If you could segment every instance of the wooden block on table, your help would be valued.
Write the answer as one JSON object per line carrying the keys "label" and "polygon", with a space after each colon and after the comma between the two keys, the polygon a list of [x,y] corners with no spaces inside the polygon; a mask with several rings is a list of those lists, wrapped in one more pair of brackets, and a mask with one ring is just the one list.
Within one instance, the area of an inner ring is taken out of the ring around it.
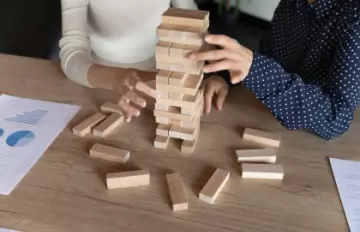
{"label": "wooden block on table", "polygon": [[124,119],[124,117],[123,116],[118,114],[119,113],[113,113],[101,123],[93,129],[93,134],[94,136],[105,137],[109,135],[111,133],[119,126],[123,123]]}
{"label": "wooden block on table", "polygon": [[224,187],[227,182],[229,178],[230,174],[229,172],[218,168],[211,177],[201,191],[199,195],[200,200],[202,200],[210,204],[214,203],[217,197]]}
{"label": "wooden block on table", "polygon": [[171,42],[161,41],[162,40],[158,41],[158,42],[156,46],[156,54],[169,55],[170,55],[170,48],[172,45],[172,43]]}
{"label": "wooden block on table", "polygon": [[89,151],[90,157],[102,159],[114,162],[122,163],[126,163],[127,161],[130,157],[130,153],[129,151],[100,144],[99,145],[98,143],[93,145],[91,149]]}
{"label": "wooden block on table", "polygon": [[255,142],[264,144],[266,145],[278,147],[280,145],[281,137],[280,135],[274,133],[266,132],[249,128],[246,128],[243,137],[243,139]]}
{"label": "wooden block on table", "polygon": [[276,154],[274,150],[270,149],[247,149],[245,150],[236,150],[237,160],[239,163],[248,162],[256,162],[275,163],[276,161]]}
{"label": "wooden block on table", "polygon": [[156,130],[156,135],[164,136],[165,137],[169,137],[169,135],[170,125],[166,124],[159,124]]}
{"label": "wooden block on table", "polygon": [[169,77],[169,85],[174,86],[182,86],[185,81],[186,80],[188,75],[184,73],[178,72],[172,72],[170,76]]}
{"label": "wooden block on table", "polygon": [[132,187],[142,186],[149,185],[150,183],[150,174],[148,169],[144,169],[146,170],[129,171],[125,172],[111,173],[106,174],[106,178],[107,188],[110,189],[114,189]]}
{"label": "wooden block on table", "polygon": [[172,207],[173,211],[187,210],[188,208],[188,203],[185,189],[179,173],[173,173],[171,174],[167,174],[166,176],[168,188],[169,193],[172,204]]}
{"label": "wooden block on table", "polygon": [[169,137],[174,138],[181,138],[181,134],[182,128],[180,126],[176,125],[171,125],[169,132]]}
{"label": "wooden block on table", "polygon": [[118,104],[107,102],[103,104],[100,108],[100,109],[102,112],[111,113],[117,113],[121,115],[122,115],[122,112]]}
{"label": "wooden block on table", "polygon": [[156,62],[156,69],[163,70],[169,70],[170,72],[170,63],[163,62],[157,61]]}
{"label": "wooden block on table", "polygon": [[272,164],[258,164],[242,163],[242,178],[266,179],[276,179],[280,180],[283,179],[284,173],[282,165]]}
{"label": "wooden block on table", "polygon": [[170,71],[161,70],[157,73],[156,78],[156,83],[161,83],[167,85],[169,84],[169,77],[171,76],[172,72]]}
{"label": "wooden block on table", "polygon": [[168,145],[169,141],[170,138],[165,136],[162,136],[158,135],[155,140],[154,143],[154,147],[164,149],[166,149]]}
{"label": "wooden block on table", "polygon": [[103,114],[99,112],[86,119],[82,122],[74,127],[73,129],[73,133],[78,136],[83,137],[91,133],[91,129],[106,118],[106,115]]}

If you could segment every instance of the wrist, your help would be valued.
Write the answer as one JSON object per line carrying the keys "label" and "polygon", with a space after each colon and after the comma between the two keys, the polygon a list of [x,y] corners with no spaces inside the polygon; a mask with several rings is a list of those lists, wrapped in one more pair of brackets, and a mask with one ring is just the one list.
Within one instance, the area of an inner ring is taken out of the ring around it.
{"label": "wrist", "polygon": [[88,81],[91,86],[91,87],[95,88],[108,89],[113,89],[113,80],[116,78],[118,71],[119,68],[112,67],[95,64],[89,69],[88,74]]}

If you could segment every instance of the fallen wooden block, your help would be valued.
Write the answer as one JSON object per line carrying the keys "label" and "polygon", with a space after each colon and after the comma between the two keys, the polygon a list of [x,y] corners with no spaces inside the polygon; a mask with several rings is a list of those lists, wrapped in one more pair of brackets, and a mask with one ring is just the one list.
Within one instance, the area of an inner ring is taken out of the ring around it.
{"label": "fallen wooden block", "polygon": [[125,172],[111,173],[106,174],[106,178],[107,188],[110,189],[124,188],[131,187],[142,186],[149,185],[150,183],[150,174],[148,169],[144,170],[130,171]]}
{"label": "fallen wooden block", "polygon": [[276,154],[274,150],[270,149],[247,149],[245,150],[236,150],[237,160],[239,163],[246,162],[256,162],[275,163],[276,161]]}
{"label": "fallen wooden block", "polygon": [[107,102],[103,104],[100,108],[100,109],[102,112],[111,113],[117,113],[121,115],[122,115],[122,112],[118,104]]}
{"label": "fallen wooden block", "polygon": [[230,174],[229,172],[218,168],[214,173],[207,183],[203,188],[200,193],[199,196],[200,199],[210,204],[213,204],[221,191],[223,189],[229,178]]}
{"label": "fallen wooden block", "polygon": [[154,143],[154,147],[162,149],[166,149],[168,145],[169,141],[169,137],[163,136],[158,135],[155,140]]}
{"label": "fallen wooden block", "polygon": [[278,147],[280,144],[281,136],[277,134],[253,129],[247,128],[246,127],[243,137],[243,139],[259,143],[266,145]]}
{"label": "fallen wooden block", "polygon": [[124,121],[124,117],[123,116],[118,114],[119,113],[113,113],[106,119],[101,123],[93,129],[93,132],[94,136],[105,137],[109,135],[111,133]]}
{"label": "fallen wooden block", "polygon": [[282,165],[270,164],[257,164],[243,163],[242,166],[242,178],[246,178],[265,179],[279,179],[279,180],[283,179],[284,173]]}
{"label": "fallen wooden block", "polygon": [[174,211],[187,210],[188,208],[188,203],[186,194],[184,186],[179,173],[171,173],[173,174],[168,174],[166,175],[168,187],[169,194],[171,199],[173,212]]}
{"label": "fallen wooden block", "polygon": [[90,157],[102,159],[114,162],[122,163],[126,163],[127,161],[130,157],[130,151],[117,148],[115,148],[110,146],[102,145],[97,143],[93,145],[91,149],[89,151]]}
{"label": "fallen wooden block", "polygon": [[91,129],[106,118],[106,115],[103,114],[99,112],[86,119],[82,122],[74,127],[73,129],[73,133],[78,136],[83,137],[91,133]]}

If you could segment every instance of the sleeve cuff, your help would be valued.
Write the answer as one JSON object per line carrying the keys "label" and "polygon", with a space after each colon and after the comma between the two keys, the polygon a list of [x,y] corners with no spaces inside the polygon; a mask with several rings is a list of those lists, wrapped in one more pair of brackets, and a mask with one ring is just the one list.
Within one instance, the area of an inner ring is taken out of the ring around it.
{"label": "sleeve cuff", "polygon": [[242,81],[243,85],[250,89],[252,89],[250,87],[257,83],[259,83],[260,80],[258,80],[264,76],[260,74],[264,74],[263,70],[262,70],[258,68],[260,65],[260,68],[265,61],[266,63],[267,57],[259,53],[255,52],[253,54],[253,59],[252,64],[250,68],[248,76]]}

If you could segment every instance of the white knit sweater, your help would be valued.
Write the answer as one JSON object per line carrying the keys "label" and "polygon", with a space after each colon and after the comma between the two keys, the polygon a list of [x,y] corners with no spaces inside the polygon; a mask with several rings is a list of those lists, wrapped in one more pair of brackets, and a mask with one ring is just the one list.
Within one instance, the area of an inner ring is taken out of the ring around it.
{"label": "white knit sweater", "polygon": [[61,49],[60,56],[62,63],[62,69],[68,78],[82,85],[90,86],[87,80],[87,72],[90,66],[95,63],[126,68],[134,68],[144,70],[155,70],[155,65],[154,52],[156,44],[158,40],[156,36],[156,27],[161,23],[161,15],[172,3],[173,7],[192,9],[198,9],[193,0],[61,0],[62,6],[63,36],[59,44]]}

